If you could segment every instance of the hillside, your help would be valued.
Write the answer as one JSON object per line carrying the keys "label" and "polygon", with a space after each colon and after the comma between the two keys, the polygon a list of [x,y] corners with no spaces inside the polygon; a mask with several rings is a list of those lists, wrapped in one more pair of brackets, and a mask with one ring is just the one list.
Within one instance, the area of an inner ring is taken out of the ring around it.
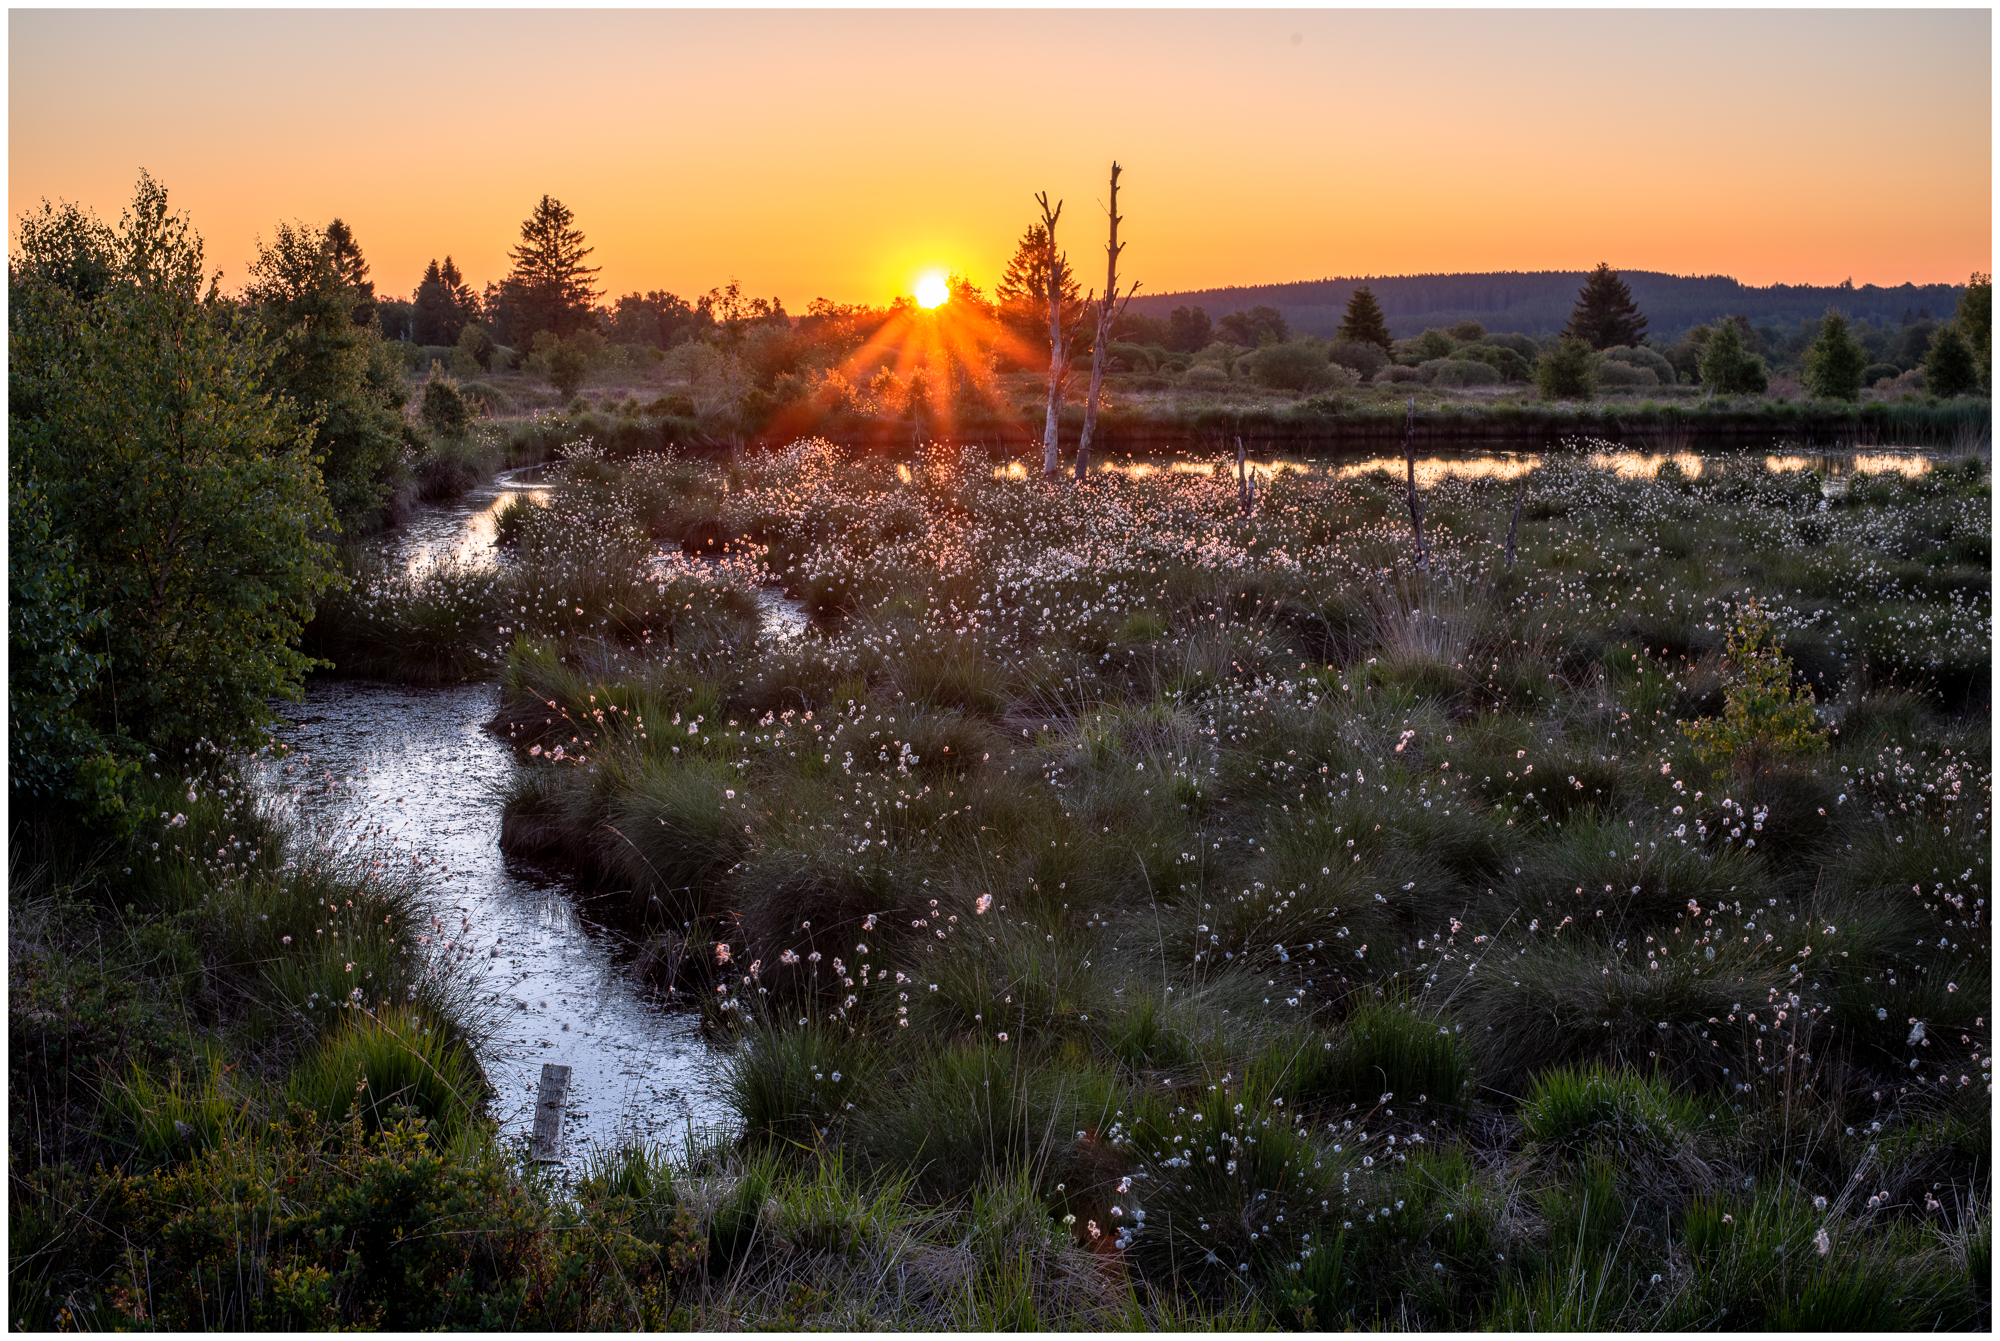
{"label": "hillside", "polygon": [[[1261,304],[1279,308],[1293,330],[1331,337],[1353,290],[1364,283],[1374,291],[1398,339],[1473,318],[1492,329],[1546,335],[1562,329],[1585,275],[1583,271],[1466,273],[1330,279],[1135,296],[1131,310],[1163,318],[1179,305],[1200,306],[1213,318]],[[1853,318],[1895,324],[1910,316],[1943,317],[1955,307],[1963,285],[1839,286],[1748,286],[1726,276],[1684,276],[1628,269],[1621,274],[1650,323],[1649,338],[1671,342],[1690,327],[1726,315],[1747,315],[1754,325],[1794,329],[1801,320],[1817,318],[1831,305]]]}

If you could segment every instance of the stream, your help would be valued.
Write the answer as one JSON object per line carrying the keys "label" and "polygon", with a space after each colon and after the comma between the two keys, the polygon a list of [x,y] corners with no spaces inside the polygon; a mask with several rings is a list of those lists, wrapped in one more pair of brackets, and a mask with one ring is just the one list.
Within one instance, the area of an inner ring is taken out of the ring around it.
{"label": "stream", "polygon": [[[456,931],[485,1034],[479,1057],[495,1092],[489,1108],[504,1137],[524,1146],[532,1125],[541,1067],[549,1062],[572,1067],[563,1131],[563,1165],[574,1173],[592,1150],[627,1141],[671,1142],[732,1120],[719,1095],[720,1072],[693,1009],[669,1003],[631,973],[635,944],[614,909],[592,899],[561,871],[510,857],[500,851],[500,789],[518,766],[507,744],[484,729],[501,704],[496,683],[417,688],[372,681],[314,678],[300,703],[283,705],[274,738],[289,749],[286,759],[266,766],[265,787],[293,792],[301,816],[342,833],[377,827],[377,843],[429,873],[448,937]],[[444,555],[491,562],[495,515],[513,495],[537,493],[534,471],[508,472],[454,505],[425,510],[382,541],[387,554],[413,567]]]}
{"label": "stream", "polygon": [[[694,1011],[658,995],[630,970],[637,944],[614,908],[592,898],[564,873],[501,853],[499,792],[518,766],[507,745],[484,729],[501,702],[495,683],[420,688],[370,681],[317,678],[308,682],[303,702],[283,705],[275,736],[289,754],[263,767],[267,792],[290,795],[302,815],[325,832],[371,834],[371,841],[429,873],[449,937],[456,930],[467,990],[479,1003],[485,1038],[479,1056],[495,1091],[491,1109],[505,1137],[526,1144],[544,1062],[572,1067],[563,1134],[563,1164],[574,1172],[593,1149],[628,1141],[668,1142],[733,1121],[719,1094],[721,1073]],[[511,497],[542,493],[537,469],[507,472],[453,505],[427,508],[379,542],[388,557],[411,568],[448,556],[475,563],[494,562],[495,518]],[[1919,472],[1929,467],[1922,454],[1888,450],[1744,459],[1736,468],[1795,469],[1811,464],[1833,480],[1861,469]],[[1538,456],[1488,450],[1427,454],[1416,463],[1420,485],[1449,473],[1514,475],[1539,463]],[[797,604],[766,588],[759,592],[767,635],[787,639],[803,632],[806,619]],[[1259,470],[1305,469],[1344,473],[1403,468],[1400,459],[1299,462],[1264,460]],[[1619,452],[1597,463],[1620,474],[1654,473],[1666,456]],[[1124,473],[1215,468],[1192,462],[1134,460],[1098,467]],[[1685,454],[1677,459],[1690,476],[1720,464]]]}

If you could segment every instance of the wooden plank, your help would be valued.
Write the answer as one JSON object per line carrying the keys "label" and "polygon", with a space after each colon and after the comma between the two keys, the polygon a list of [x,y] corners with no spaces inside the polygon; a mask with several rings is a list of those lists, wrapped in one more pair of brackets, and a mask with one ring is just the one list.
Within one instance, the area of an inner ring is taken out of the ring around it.
{"label": "wooden plank", "polygon": [[559,1162],[561,1158],[561,1135],[564,1106],[572,1068],[566,1065],[544,1064],[542,1069],[531,1146],[531,1158],[537,1162]]}

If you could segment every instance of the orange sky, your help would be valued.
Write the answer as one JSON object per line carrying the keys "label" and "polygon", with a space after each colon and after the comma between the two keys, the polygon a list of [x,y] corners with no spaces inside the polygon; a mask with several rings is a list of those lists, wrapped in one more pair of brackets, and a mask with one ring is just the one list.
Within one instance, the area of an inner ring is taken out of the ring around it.
{"label": "orange sky", "polygon": [[731,278],[798,311],[812,296],[881,303],[932,269],[957,268],[989,290],[1031,215],[1036,189],[1068,199],[1061,240],[1088,279],[1102,263],[1104,176],[1113,155],[1124,164],[1125,269],[1151,292],[1340,275],[1593,266],[1730,274],[1750,283],[1953,282],[1991,266],[1991,20],[1990,11],[1105,11],[1070,13],[1015,11],[134,11],[10,10],[10,218],[44,197],[80,201],[115,219],[143,165],[189,210],[230,286],[278,218],[349,221],[384,293],[409,293],[428,259],[450,252],[475,285],[502,275],[520,223],[543,191],[573,208],[611,294],[658,286],[691,296]]}

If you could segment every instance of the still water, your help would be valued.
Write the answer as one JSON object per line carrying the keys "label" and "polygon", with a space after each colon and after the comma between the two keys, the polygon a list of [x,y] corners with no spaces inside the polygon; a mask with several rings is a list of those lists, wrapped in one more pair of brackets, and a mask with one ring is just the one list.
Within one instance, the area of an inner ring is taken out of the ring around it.
{"label": "still water", "polygon": [[[506,744],[484,729],[500,705],[496,684],[420,688],[365,681],[320,679],[309,682],[303,703],[283,705],[285,720],[275,733],[289,755],[266,769],[266,786],[292,795],[302,813],[341,835],[360,835],[429,874],[446,935],[461,947],[451,960],[479,1002],[486,1039],[479,1056],[495,1091],[491,1109],[504,1134],[524,1140],[531,1127],[541,1066],[553,1062],[573,1068],[564,1128],[564,1163],[573,1170],[593,1147],[630,1139],[676,1142],[689,1130],[725,1123],[730,1115],[717,1098],[718,1070],[692,1009],[672,1006],[632,974],[634,939],[610,908],[595,905],[560,873],[501,853],[499,790],[518,766]],[[475,562],[493,562],[493,518],[511,495],[537,491],[533,472],[511,472],[453,506],[425,511],[383,542],[391,558],[414,566],[448,555]]]}

